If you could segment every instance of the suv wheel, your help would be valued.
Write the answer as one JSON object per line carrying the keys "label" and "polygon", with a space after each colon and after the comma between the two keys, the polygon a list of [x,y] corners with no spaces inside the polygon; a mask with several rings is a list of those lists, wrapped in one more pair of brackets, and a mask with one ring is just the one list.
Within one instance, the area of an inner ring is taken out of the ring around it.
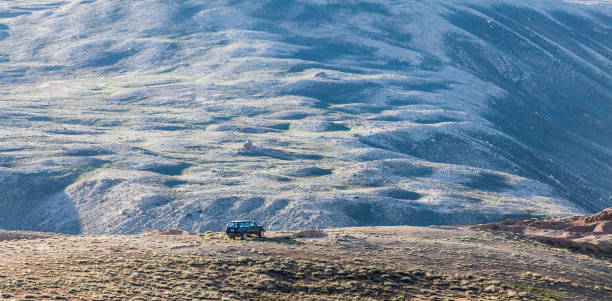
{"label": "suv wheel", "polygon": [[243,232],[241,236],[242,241],[243,240],[247,240],[248,235],[247,234],[246,232]]}
{"label": "suv wheel", "polygon": [[258,233],[258,237],[260,238],[263,237],[263,230],[260,230]]}

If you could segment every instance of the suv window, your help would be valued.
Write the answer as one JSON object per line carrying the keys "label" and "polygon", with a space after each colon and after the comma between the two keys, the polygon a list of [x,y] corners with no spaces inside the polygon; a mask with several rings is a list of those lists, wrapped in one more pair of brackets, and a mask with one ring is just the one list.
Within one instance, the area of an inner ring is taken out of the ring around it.
{"label": "suv window", "polygon": [[239,228],[243,228],[247,227],[246,223],[241,222],[240,224],[239,222]]}
{"label": "suv window", "polygon": [[229,222],[231,223],[228,223],[227,227],[230,228],[235,228],[237,227],[237,223],[233,222]]}
{"label": "suv window", "polygon": [[253,227],[256,225],[254,224],[256,223],[252,222],[247,223],[249,224],[249,227]]}

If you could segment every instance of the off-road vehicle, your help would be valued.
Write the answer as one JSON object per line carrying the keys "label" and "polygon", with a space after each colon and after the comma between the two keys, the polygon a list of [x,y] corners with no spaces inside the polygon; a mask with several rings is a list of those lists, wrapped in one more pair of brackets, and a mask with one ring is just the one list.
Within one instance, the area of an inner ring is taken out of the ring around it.
{"label": "off-road vehicle", "polygon": [[234,239],[235,237],[239,237],[243,240],[247,239],[249,235],[256,235],[262,238],[264,230],[263,226],[259,226],[253,221],[241,220],[239,221],[230,221],[227,225],[226,229],[226,233],[230,238]]}

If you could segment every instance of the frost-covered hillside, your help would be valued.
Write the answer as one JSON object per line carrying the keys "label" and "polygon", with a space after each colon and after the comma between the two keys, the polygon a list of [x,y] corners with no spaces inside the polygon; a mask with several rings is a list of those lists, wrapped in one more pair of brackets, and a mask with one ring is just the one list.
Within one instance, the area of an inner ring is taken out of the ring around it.
{"label": "frost-covered hillside", "polygon": [[[281,0],[185,1],[147,0],[33,1],[0,1],[0,228],[85,233],[130,233],[173,227],[189,230],[219,230],[228,219],[255,218],[272,230],[361,225],[422,225],[490,222],[517,216],[561,216],[591,212],[612,206],[612,3],[546,0],[538,1]],[[246,140],[252,140],[254,149],[241,149]]]}

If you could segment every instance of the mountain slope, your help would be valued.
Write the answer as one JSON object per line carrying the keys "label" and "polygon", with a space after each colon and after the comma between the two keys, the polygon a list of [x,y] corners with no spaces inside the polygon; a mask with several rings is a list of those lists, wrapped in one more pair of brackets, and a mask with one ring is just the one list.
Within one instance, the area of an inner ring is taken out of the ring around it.
{"label": "mountain slope", "polygon": [[[218,230],[227,219],[248,218],[264,221],[271,229],[365,225],[415,225],[481,223],[516,217],[544,216],[556,217],[597,211],[612,205],[612,4],[604,2],[572,3],[557,1],[437,1],[425,3],[409,1],[141,1],[4,1],[0,7],[0,228],[85,233],[133,233],[172,226],[187,230]],[[254,149],[241,149],[245,140],[253,141]]]}

